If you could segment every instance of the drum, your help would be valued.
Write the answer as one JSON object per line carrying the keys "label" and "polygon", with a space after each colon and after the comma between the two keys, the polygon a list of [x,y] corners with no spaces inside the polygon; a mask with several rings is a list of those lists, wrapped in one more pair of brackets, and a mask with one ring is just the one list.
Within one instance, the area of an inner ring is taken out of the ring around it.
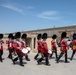
{"label": "drum", "polygon": [[30,47],[26,47],[27,50],[30,51],[31,51],[31,48]]}
{"label": "drum", "polygon": [[25,48],[23,48],[22,51],[23,54],[27,54],[28,52],[29,51]]}
{"label": "drum", "polygon": [[48,53],[51,54],[52,54],[52,52],[49,48]]}

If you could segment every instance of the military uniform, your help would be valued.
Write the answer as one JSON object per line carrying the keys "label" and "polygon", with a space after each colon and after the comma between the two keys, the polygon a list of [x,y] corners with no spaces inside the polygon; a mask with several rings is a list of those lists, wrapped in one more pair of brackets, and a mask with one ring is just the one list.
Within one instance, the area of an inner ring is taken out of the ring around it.
{"label": "military uniform", "polygon": [[60,46],[62,46],[60,48],[61,52],[58,58],[57,57],[57,62],[58,64],[59,60],[63,55],[64,53],[65,55],[65,63],[69,63],[68,59],[67,61],[67,56],[68,44],[66,40],[67,34],[68,33],[64,32],[61,34]]}
{"label": "military uniform", "polygon": [[72,48],[73,52],[71,57],[71,61],[73,59],[74,55],[76,52],[76,40],[73,40],[72,43]]}
{"label": "military uniform", "polygon": [[4,41],[2,40],[3,36],[3,34],[0,34],[0,61],[3,62],[2,58],[3,52],[3,45]]}

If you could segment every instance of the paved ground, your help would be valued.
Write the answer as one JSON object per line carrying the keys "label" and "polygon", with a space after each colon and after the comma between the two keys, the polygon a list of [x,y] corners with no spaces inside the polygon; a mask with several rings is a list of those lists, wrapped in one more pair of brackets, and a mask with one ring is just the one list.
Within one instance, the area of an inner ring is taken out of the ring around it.
{"label": "paved ground", "polygon": [[[45,66],[44,64],[40,65],[37,65],[37,62],[33,59],[36,53],[33,53],[29,54],[29,56],[31,60],[32,61],[28,61],[28,63],[25,59],[24,61],[25,65],[24,67],[19,66],[18,61],[16,65],[13,65],[12,61],[11,60],[7,58],[8,53],[9,52],[5,51],[4,52],[3,59],[4,57],[3,63],[0,62],[0,75],[76,75],[76,55],[74,56],[74,60],[72,61],[69,62],[71,63],[64,63],[64,55],[62,59],[61,57],[61,61],[63,61],[57,64],[55,61],[54,55],[52,59],[50,59],[50,62],[51,66]],[[71,55],[71,51],[69,51],[69,58]]]}

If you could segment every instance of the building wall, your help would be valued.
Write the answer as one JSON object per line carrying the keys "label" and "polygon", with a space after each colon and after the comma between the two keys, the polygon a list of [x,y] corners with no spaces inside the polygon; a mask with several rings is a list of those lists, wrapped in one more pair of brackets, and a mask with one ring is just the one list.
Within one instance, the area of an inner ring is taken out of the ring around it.
{"label": "building wall", "polygon": [[[49,48],[51,49],[51,39],[52,41],[51,37],[53,34],[57,34],[58,38],[56,39],[60,40],[61,33],[64,31],[66,31],[68,35],[68,37],[72,38],[72,34],[75,33],[76,33],[76,25],[74,26],[60,27],[54,28],[42,29],[30,31],[27,31],[21,32],[22,34],[25,33],[27,34],[27,40],[26,41],[27,43],[31,48],[33,52],[37,52],[37,38],[36,38],[38,33],[44,34],[42,33],[47,33],[48,35],[47,41],[48,47]],[[4,40],[5,42],[8,38],[7,39],[8,34],[5,34],[4,37],[3,41]],[[7,49],[7,45],[5,43],[4,45],[4,49]],[[14,32],[13,34],[15,34]]]}

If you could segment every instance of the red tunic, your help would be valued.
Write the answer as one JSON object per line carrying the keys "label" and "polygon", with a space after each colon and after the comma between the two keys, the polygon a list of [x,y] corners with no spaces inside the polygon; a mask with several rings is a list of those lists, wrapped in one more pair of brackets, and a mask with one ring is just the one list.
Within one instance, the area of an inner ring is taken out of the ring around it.
{"label": "red tunic", "polygon": [[63,40],[60,40],[61,47],[61,51],[66,51],[68,46],[68,44],[66,40],[65,39],[61,39]]}
{"label": "red tunic", "polygon": [[40,51],[42,50],[42,41],[38,40],[37,42],[38,46],[37,48],[39,52]]}
{"label": "red tunic", "polygon": [[4,41],[2,40],[0,40],[0,50],[3,50],[3,45]]}
{"label": "red tunic", "polygon": [[51,41],[52,49],[53,50],[57,50],[57,45],[55,40],[53,40]]}
{"label": "red tunic", "polygon": [[14,48],[15,48],[16,52],[23,52],[21,51],[22,49],[22,45],[21,41],[19,41],[15,40],[13,44]]}
{"label": "red tunic", "polygon": [[22,40],[21,43],[23,48],[26,48],[26,45],[25,41]]}
{"label": "red tunic", "polygon": [[6,39],[6,44],[8,44],[8,49],[10,49],[8,50],[13,49],[13,40],[9,41],[10,40],[7,41]]}
{"label": "red tunic", "polygon": [[48,53],[48,47],[46,42],[44,40],[42,43],[42,53]]}
{"label": "red tunic", "polygon": [[76,50],[76,40],[73,40],[72,43],[72,49],[75,50]]}

